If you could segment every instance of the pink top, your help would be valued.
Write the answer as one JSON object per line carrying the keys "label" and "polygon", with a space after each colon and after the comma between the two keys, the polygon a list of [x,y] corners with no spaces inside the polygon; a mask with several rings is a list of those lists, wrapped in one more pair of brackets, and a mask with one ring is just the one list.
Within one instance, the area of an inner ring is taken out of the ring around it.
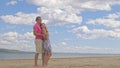
{"label": "pink top", "polygon": [[[33,29],[37,31],[37,33],[42,34],[42,30],[40,26],[38,26],[40,25],[36,23],[33,28]],[[42,39],[42,36],[38,35],[34,38],[37,39]]]}

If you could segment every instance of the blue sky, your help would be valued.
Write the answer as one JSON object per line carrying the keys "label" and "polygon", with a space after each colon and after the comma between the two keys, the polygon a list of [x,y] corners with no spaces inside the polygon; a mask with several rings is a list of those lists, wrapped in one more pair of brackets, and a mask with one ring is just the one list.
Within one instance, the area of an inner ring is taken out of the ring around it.
{"label": "blue sky", "polygon": [[50,35],[51,44],[53,53],[54,52],[61,52],[88,53],[120,53],[120,9],[118,9],[120,6],[120,0],[107,0],[103,1],[97,0],[74,0],[47,0],[1,0],[0,5],[0,48],[14,49],[26,51],[35,51],[34,38],[33,33],[32,35],[33,27],[34,23],[35,25],[35,17],[37,16],[41,16],[43,20],[43,22],[47,25]]}

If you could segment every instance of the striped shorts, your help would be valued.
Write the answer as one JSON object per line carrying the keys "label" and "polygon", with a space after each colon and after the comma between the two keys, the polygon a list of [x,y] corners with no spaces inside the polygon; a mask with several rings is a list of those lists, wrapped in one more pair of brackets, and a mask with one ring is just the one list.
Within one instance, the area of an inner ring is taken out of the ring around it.
{"label": "striped shorts", "polygon": [[44,41],[43,39],[43,48],[44,52],[51,52],[51,47],[50,40],[49,39],[45,39]]}

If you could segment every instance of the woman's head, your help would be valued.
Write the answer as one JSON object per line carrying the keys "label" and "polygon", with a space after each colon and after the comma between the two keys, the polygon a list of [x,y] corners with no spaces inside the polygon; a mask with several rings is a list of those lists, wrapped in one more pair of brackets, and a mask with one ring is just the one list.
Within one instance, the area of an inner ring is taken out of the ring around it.
{"label": "woman's head", "polygon": [[45,25],[43,22],[41,25],[44,29]]}

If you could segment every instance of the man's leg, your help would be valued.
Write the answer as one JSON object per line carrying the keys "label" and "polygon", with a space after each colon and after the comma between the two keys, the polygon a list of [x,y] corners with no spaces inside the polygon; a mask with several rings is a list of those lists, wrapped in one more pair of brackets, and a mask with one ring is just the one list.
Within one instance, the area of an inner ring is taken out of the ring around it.
{"label": "man's leg", "polygon": [[37,61],[38,63],[38,59],[39,53],[35,53],[35,66],[38,66]]}

